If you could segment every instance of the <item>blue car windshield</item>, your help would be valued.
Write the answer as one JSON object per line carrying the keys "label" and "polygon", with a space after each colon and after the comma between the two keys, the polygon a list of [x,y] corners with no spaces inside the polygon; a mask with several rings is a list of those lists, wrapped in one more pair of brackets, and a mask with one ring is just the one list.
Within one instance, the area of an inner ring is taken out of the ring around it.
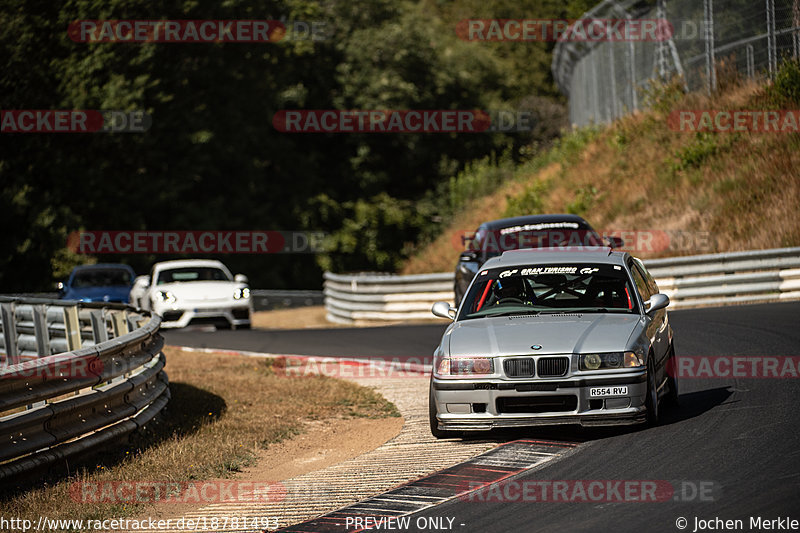
{"label": "blue car windshield", "polygon": [[599,264],[548,264],[497,268],[480,271],[462,304],[459,320],[494,316],[564,312],[577,312],[588,313],[597,312],[638,313],[638,307],[627,271],[619,265]]}
{"label": "blue car windshield", "polygon": [[115,286],[127,286],[131,285],[131,276],[130,272],[124,269],[90,269],[76,272],[71,283],[72,288],[104,287]]}

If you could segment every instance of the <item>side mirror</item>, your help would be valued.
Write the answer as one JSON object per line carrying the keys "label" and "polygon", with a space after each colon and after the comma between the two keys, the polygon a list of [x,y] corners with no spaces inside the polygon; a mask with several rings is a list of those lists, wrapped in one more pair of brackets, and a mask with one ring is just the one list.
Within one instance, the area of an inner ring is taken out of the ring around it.
{"label": "side mirror", "polygon": [[441,318],[448,318],[446,319],[454,320],[456,313],[456,309],[451,307],[449,303],[444,301],[438,301],[433,304],[431,311],[434,315]]}
{"label": "side mirror", "polygon": [[240,283],[248,283],[248,277],[242,274],[236,274],[234,277],[234,281]]}
{"label": "side mirror", "polygon": [[461,253],[459,260],[468,262],[477,260],[477,253],[473,251],[467,251]]}
{"label": "side mirror", "polygon": [[670,301],[667,295],[662,293],[658,293],[653,295],[645,304],[645,310],[647,314],[651,316],[657,311],[665,308],[669,305]]}
{"label": "side mirror", "polygon": [[621,237],[613,236],[609,236],[606,238],[609,245],[612,249],[623,248],[625,245],[625,241]]}

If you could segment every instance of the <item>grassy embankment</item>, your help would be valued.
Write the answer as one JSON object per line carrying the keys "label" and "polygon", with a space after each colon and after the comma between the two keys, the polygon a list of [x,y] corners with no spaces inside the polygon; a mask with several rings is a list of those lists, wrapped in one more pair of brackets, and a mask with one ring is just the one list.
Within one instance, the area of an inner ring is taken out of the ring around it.
{"label": "grassy embankment", "polygon": [[521,165],[484,161],[453,178],[450,184],[451,210],[437,238],[419,247],[403,268],[404,274],[452,270],[461,250],[459,234],[475,229],[482,221],[525,214],[566,212],[580,214],[601,231],[638,230],[663,231],[672,238],[668,247],[652,251],[634,250],[641,257],[685,255],[800,245],[800,133],[703,133],[675,131],[668,126],[668,118],[674,110],[755,110],[800,108],[800,67],[785,63],[774,85],[723,79],[720,92],[710,97],[702,94],[683,94],[677,84],[654,88],[645,96],[651,104],[650,110],[630,115],[606,127],[580,129],[564,135],[554,146]]}

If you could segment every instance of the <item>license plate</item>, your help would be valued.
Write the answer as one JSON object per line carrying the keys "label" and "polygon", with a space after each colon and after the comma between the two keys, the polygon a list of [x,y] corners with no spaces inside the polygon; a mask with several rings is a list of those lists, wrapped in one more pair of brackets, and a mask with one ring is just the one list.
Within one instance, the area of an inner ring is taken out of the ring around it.
{"label": "license plate", "polygon": [[225,310],[221,308],[195,308],[195,313],[205,313],[209,314],[211,313],[216,314],[223,313]]}
{"label": "license plate", "polygon": [[618,386],[616,387],[593,387],[589,389],[589,394],[591,398],[605,397],[624,396],[628,394],[628,386]]}

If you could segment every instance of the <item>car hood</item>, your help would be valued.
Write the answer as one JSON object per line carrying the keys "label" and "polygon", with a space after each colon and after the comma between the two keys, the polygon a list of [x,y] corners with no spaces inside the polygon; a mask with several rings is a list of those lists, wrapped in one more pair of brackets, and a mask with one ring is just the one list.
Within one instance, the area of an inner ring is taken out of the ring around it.
{"label": "car hood", "polygon": [[162,284],[154,287],[154,291],[168,291],[174,295],[178,300],[207,301],[231,300],[235,289],[239,287],[245,287],[241,283],[230,281],[196,281],[194,282],[183,282]]}
{"label": "car hood", "polygon": [[71,288],[64,295],[64,299],[102,302],[103,301],[127,302],[131,286],[101,286],[97,287]]}
{"label": "car hood", "polygon": [[[593,351],[600,352],[623,351],[633,333],[644,327],[644,320],[639,315],[602,313],[571,314],[539,316],[482,318],[459,321],[450,328],[446,334],[449,338],[449,352],[451,356],[470,355],[497,356],[529,354],[567,354]],[[534,344],[542,347],[537,350],[531,349]]]}

